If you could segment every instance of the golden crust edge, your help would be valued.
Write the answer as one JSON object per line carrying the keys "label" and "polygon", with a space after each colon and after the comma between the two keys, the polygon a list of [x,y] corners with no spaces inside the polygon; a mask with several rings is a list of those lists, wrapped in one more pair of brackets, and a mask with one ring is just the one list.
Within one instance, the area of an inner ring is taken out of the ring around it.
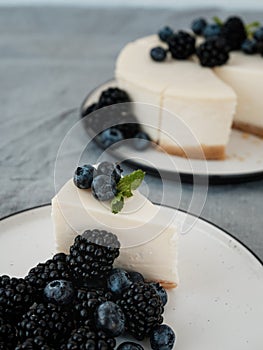
{"label": "golden crust edge", "polygon": [[263,127],[259,127],[251,124],[238,121],[234,121],[233,124],[233,128],[239,130],[243,131],[247,133],[255,135],[260,137],[263,138]]}

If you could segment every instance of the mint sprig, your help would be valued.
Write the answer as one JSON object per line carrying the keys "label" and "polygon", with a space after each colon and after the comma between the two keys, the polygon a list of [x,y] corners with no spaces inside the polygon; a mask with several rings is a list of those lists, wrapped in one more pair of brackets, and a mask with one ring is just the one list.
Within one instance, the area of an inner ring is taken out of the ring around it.
{"label": "mint sprig", "polygon": [[216,24],[220,26],[223,26],[224,23],[223,22],[218,16],[214,16],[213,19],[213,20],[215,23]]}
{"label": "mint sprig", "polygon": [[124,199],[133,196],[133,195],[132,191],[136,190],[141,184],[144,178],[145,174],[146,173],[141,170],[136,170],[130,174],[126,175],[120,179],[117,185],[117,193],[116,195],[111,202],[111,207],[112,213],[116,214],[120,212],[122,209],[124,205]]}

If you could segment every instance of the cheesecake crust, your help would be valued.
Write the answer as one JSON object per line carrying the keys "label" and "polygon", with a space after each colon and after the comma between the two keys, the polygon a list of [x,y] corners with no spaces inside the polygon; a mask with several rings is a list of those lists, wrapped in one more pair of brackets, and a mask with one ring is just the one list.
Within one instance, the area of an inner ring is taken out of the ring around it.
{"label": "cheesecake crust", "polygon": [[233,124],[233,128],[249,133],[260,137],[263,138],[263,127],[256,126],[251,124],[238,121],[234,121]]}
{"label": "cheesecake crust", "polygon": [[166,152],[169,154],[178,156],[186,158],[195,159],[218,160],[223,160],[226,158],[225,149],[226,149],[225,145],[220,145],[212,146],[202,145],[199,147],[191,147],[191,146],[183,148],[180,147],[172,144],[160,144],[157,148],[159,151]]}

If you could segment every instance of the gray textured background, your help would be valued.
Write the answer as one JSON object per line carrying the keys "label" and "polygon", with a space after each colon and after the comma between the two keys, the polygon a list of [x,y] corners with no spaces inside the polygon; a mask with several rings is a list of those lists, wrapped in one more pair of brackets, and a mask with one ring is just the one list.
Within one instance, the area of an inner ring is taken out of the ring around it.
{"label": "gray textured background", "polygon": [[[115,60],[120,49],[129,41],[141,36],[154,33],[161,26],[168,24],[175,28],[187,27],[194,17],[205,14],[203,10],[181,11],[171,10],[62,8],[27,8],[0,8],[0,112],[1,124],[0,147],[1,155],[0,216],[2,217],[19,210],[49,202],[54,193],[54,185],[53,176],[55,160],[59,145],[66,133],[78,119],[78,113],[66,114],[67,110],[79,107],[86,94],[95,87],[113,76]],[[263,180],[251,183],[210,187],[202,216],[229,231],[250,247],[263,260],[263,215],[262,204]],[[159,203],[163,188],[159,179],[149,176],[146,181],[149,185],[151,199]],[[192,185],[184,185],[181,208],[187,208],[192,192]],[[167,188],[172,190],[166,192],[165,203],[175,206],[172,189],[177,185],[171,181],[167,181]],[[247,20],[263,19],[263,13],[242,13]],[[225,12],[215,9],[206,9],[206,16],[216,15],[225,16]],[[93,145],[91,157],[95,159],[99,151]],[[69,150],[68,155],[74,157],[74,150]]]}

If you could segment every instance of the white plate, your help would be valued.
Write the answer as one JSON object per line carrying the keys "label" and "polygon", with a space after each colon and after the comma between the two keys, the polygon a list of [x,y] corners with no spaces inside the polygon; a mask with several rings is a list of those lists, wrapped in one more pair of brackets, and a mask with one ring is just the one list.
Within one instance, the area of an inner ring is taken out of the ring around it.
{"label": "white plate", "polygon": [[[146,169],[148,173],[151,171],[156,174],[156,169],[164,173],[171,175],[175,172],[179,172],[183,181],[192,182],[193,175],[209,176],[210,183],[216,183],[239,182],[259,179],[263,177],[263,139],[255,136],[246,134],[237,130],[232,130],[229,143],[226,152],[227,156],[225,160],[208,161],[200,160],[188,160],[180,157],[167,155],[167,153],[159,152],[154,148],[149,148],[143,152],[139,152],[127,146],[119,147],[114,150],[114,154],[117,158],[124,159],[130,159],[129,163],[140,167]],[[111,86],[117,86],[116,80],[111,80],[94,89],[87,97],[82,104],[81,111],[88,106],[97,101],[99,96],[103,90]],[[176,162],[176,168],[174,165]]]}
{"label": "white plate", "polygon": [[[180,284],[177,289],[169,293],[169,303],[165,309],[165,322],[171,325],[177,333],[177,341],[175,350],[261,350],[263,343],[262,321],[263,313],[263,272],[262,263],[245,247],[231,236],[217,227],[199,218],[195,225],[188,234],[181,235],[179,241],[179,262]],[[54,240],[50,215],[51,206],[45,206],[19,213],[0,222],[0,274],[9,274],[13,276],[24,276],[30,267],[52,256],[55,252]],[[178,221],[183,221],[186,214],[179,211]],[[145,349],[149,349],[149,345],[146,344]],[[167,208],[166,210],[170,211],[175,209]]]}

